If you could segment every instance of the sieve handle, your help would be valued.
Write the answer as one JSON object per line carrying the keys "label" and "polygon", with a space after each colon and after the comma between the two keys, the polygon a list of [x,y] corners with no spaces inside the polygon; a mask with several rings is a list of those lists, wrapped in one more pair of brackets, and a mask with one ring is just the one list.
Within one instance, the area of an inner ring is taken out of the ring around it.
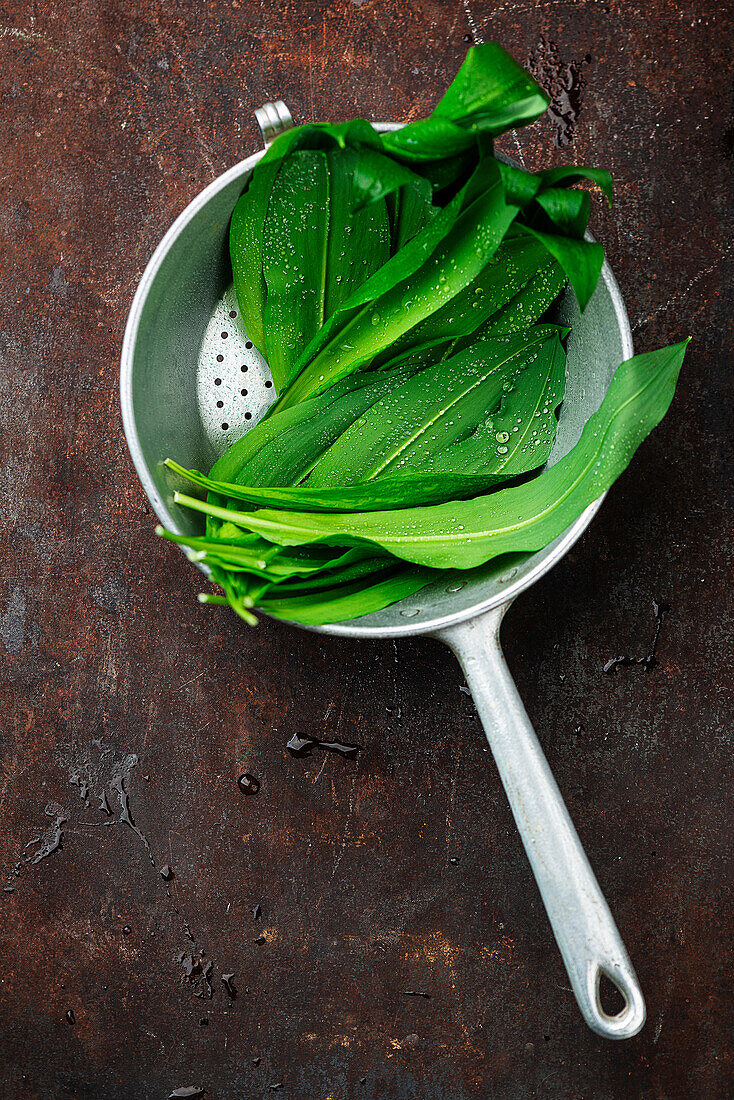
{"label": "sieve handle", "polygon": [[[609,1039],[626,1039],[641,1031],[646,1014],[642,991],[624,945],[548,765],[502,654],[498,632],[506,605],[464,623],[441,630],[436,636],[452,649],[460,661],[479,714],[579,1006],[586,1023],[596,1034]],[[600,1002],[600,978],[605,974],[624,996],[625,1008],[616,1016],[607,1015]]]}

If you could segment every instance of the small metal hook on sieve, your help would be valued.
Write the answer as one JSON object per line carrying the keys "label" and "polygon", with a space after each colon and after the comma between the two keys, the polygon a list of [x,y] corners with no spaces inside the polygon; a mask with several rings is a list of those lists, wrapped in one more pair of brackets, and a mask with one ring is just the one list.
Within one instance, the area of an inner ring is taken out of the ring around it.
{"label": "small metal hook on sieve", "polygon": [[274,102],[267,102],[261,107],[255,110],[255,117],[261,131],[266,149],[279,134],[293,127],[294,123],[290,111],[281,99]]}

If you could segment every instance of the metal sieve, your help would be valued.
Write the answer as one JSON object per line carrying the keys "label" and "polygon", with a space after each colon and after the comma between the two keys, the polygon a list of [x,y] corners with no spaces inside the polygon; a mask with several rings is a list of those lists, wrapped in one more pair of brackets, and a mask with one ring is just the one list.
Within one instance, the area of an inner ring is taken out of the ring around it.
{"label": "metal sieve", "polygon": [[[539,553],[507,555],[492,562],[465,583],[436,582],[411,598],[361,618],[313,629],[341,636],[382,638],[428,633],[446,643],[459,658],[480,716],[583,1017],[595,1033],[614,1040],[634,1036],[645,1023],[645,1004],[633,967],[551,773],[502,654],[498,635],[502,618],[512,600],[559,561],[588,526],[603,500],[601,496],[561,535]],[[138,476],[160,521],[176,533],[200,533],[202,519],[173,504],[173,482],[162,461],[170,455],[185,466],[208,470],[221,453],[262,416],[275,395],[269,368],[245,334],[233,290],[228,248],[230,214],[262,150],[225,172],[195,198],[167,232],[145,270],[130,310],[122,351],[121,398],[124,429]],[[574,446],[588,417],[599,407],[617,365],[634,354],[628,319],[616,281],[606,262],[595,295],[581,318],[574,295],[568,291],[560,303],[558,321],[573,325],[568,344],[567,386],[550,465]],[[280,100],[255,112],[266,143],[294,122]],[[617,987],[626,1002],[620,1014],[608,1016],[601,1003],[600,984],[603,974]],[[399,127],[390,123],[375,125],[382,133]]]}

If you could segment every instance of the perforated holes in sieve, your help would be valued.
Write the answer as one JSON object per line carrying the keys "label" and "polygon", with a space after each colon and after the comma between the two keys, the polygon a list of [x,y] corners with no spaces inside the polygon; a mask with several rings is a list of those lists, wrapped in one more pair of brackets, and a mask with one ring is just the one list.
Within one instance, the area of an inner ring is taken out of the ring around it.
{"label": "perforated holes in sieve", "polygon": [[399,612],[402,616],[410,618],[419,615],[422,611],[419,609],[404,609]]}
{"label": "perforated holes in sieve", "polygon": [[446,591],[448,593],[454,593],[459,591],[466,586],[466,582],[460,582],[447,586]]}
{"label": "perforated holes in sieve", "polygon": [[500,583],[507,583],[513,579],[517,574],[518,571],[517,568],[511,568],[507,573],[503,574],[500,578]]}
{"label": "perforated holes in sieve", "polygon": [[219,300],[207,327],[200,347],[197,375],[197,401],[203,426],[216,454],[221,454],[224,448],[251,428],[261,417],[271,403],[275,392],[270,373],[266,363],[243,328],[234,290],[231,286]]}

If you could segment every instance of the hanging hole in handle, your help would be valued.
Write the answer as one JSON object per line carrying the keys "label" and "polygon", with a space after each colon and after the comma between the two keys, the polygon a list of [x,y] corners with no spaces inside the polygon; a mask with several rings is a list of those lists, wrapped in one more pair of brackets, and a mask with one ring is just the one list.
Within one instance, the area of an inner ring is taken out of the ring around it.
{"label": "hanging hole in handle", "polygon": [[604,1038],[615,1040],[631,1038],[640,1031],[646,1021],[646,1009],[643,995],[630,964],[619,966],[613,963],[603,966],[596,964],[589,975],[591,982],[588,991],[592,998],[591,1018],[584,1014],[591,1029]]}
{"label": "hanging hole in handle", "polygon": [[613,1018],[622,1014],[628,1006],[628,1002],[625,996],[610,977],[602,970],[598,980],[598,989],[597,996],[600,1009],[608,1018]]}

